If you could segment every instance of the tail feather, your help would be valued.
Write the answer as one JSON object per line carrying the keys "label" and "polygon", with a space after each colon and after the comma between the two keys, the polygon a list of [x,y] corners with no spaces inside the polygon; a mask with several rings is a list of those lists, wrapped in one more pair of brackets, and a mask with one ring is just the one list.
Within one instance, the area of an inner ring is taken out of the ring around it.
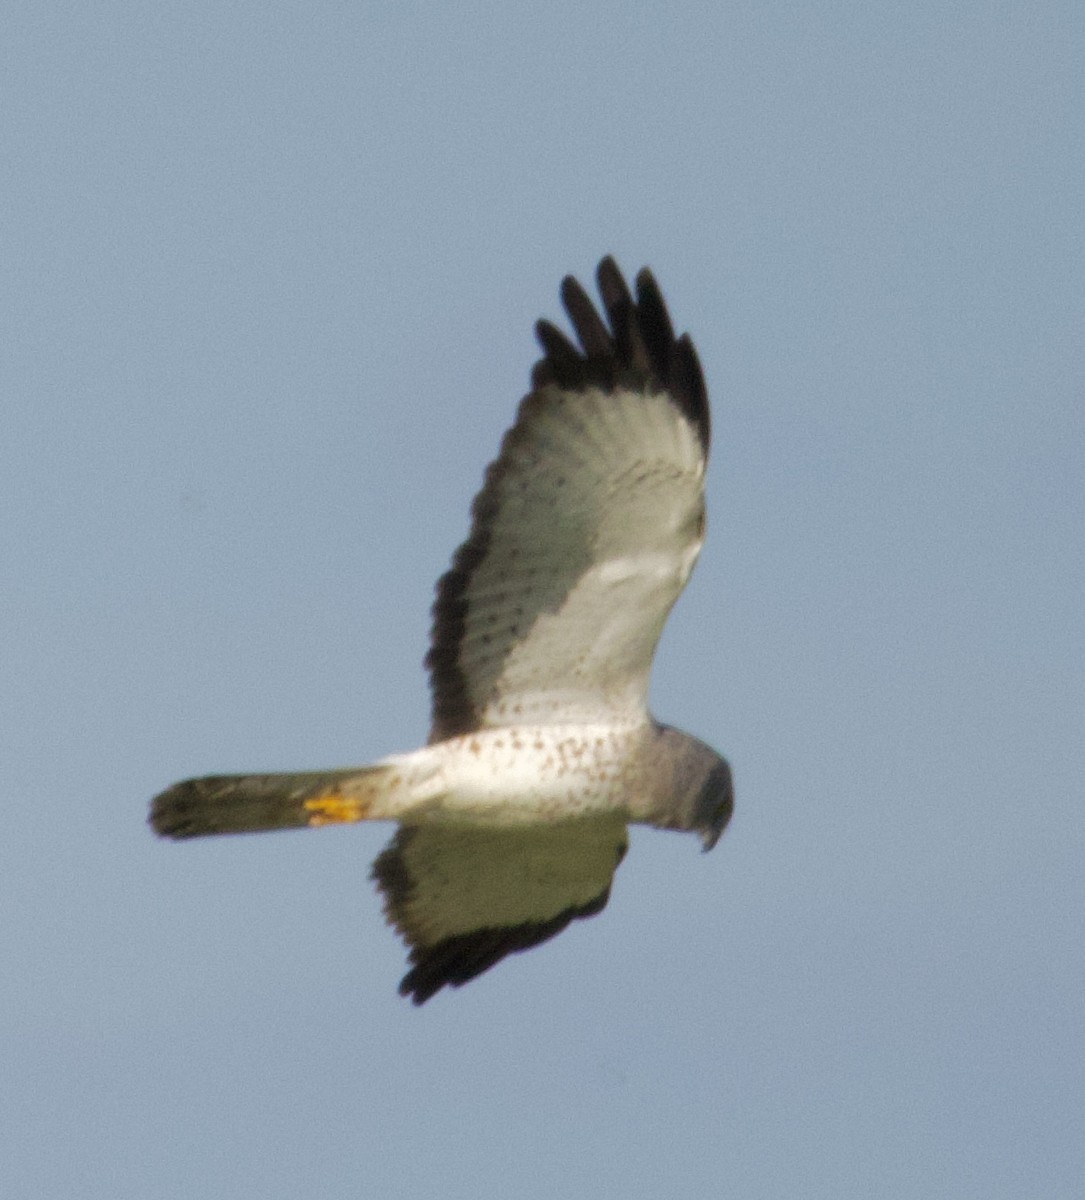
{"label": "tail feather", "polygon": [[361,820],[369,816],[373,800],[386,789],[387,766],[382,765],[342,770],[288,774],[213,776],[184,780],[160,794],[151,802],[149,822],[157,834],[176,839],[214,835],[310,827]]}

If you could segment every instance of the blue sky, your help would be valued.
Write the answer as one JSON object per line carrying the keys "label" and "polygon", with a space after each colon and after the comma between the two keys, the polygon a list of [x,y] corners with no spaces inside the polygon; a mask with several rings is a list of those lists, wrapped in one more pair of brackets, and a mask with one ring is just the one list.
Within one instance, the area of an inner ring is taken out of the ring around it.
{"label": "blue sky", "polygon": [[[109,1198],[428,1196],[1073,1197],[1085,1191],[1085,940],[1082,936],[1085,747],[1085,238],[1085,11],[1077,4],[617,4],[11,5],[0,53],[2,104],[0,428],[0,793],[7,815],[0,844],[0,1169],[8,1195]],[[557,283],[610,253],[631,273],[647,262],[701,354],[715,408],[709,543],[663,638],[652,689],[654,711],[726,752],[736,772],[737,815],[711,856],[687,838],[639,830],[604,914],[417,1011],[394,994],[404,959],[365,877],[385,827],[166,845],[144,827],[146,800],[190,773],[346,765],[419,744],[429,723],[423,656],[433,584],[466,529],[469,502],[527,383],[536,317],[558,317]]]}

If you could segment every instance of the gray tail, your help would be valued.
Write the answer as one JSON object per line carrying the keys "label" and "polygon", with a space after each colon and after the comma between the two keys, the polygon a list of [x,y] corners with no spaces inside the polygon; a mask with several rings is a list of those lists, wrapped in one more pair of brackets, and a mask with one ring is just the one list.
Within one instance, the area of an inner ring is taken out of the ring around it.
{"label": "gray tail", "polygon": [[157,834],[176,839],[215,835],[310,827],[363,820],[373,796],[383,790],[381,777],[389,768],[374,766],[335,771],[261,775],[213,776],[182,781],[162,793],[151,802],[149,822]]}

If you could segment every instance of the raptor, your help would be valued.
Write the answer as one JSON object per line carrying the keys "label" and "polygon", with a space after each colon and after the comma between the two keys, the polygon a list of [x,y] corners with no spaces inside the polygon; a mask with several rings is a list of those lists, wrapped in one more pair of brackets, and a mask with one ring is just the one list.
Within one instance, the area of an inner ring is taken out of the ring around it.
{"label": "raptor", "polygon": [[705,536],[704,485],[710,438],[709,404],[700,364],[689,335],[675,336],[660,290],[647,268],[637,275],[633,292],[609,256],[596,272],[603,314],[572,276],[560,288],[576,340],[543,319],[535,327],[543,353],[532,372],[531,385],[473,504],[471,531],[437,586],[428,667],[432,692],[432,726],[427,746],[364,766],[302,773],[212,776],[182,781],[152,800],[150,822],[157,834],[176,839],[378,820],[398,822],[398,830],[371,869],[389,920],[409,946],[409,970],[399,990],[420,1005],[446,985],[460,986],[515,951],[534,946],[605,907],[631,822],[696,833],[707,850],[717,842],[734,809],[728,762],[700,740],[656,721],[646,707],[651,664],[666,618],[690,577]]}

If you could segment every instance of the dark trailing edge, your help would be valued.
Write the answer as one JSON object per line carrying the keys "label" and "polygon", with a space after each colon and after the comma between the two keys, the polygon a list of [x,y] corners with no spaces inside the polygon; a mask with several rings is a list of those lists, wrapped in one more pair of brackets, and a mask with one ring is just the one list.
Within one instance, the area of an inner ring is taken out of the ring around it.
{"label": "dark trailing edge", "polygon": [[401,981],[398,989],[400,996],[409,997],[415,1005],[422,1005],[444,986],[459,987],[485,972],[511,953],[527,950],[559,934],[575,919],[593,916],[602,911],[609,898],[609,889],[587,905],[569,909],[548,921],[537,924],[525,923],[514,927],[481,929],[449,938],[433,946],[420,946],[410,949],[409,958],[412,968]]}
{"label": "dark trailing edge", "polygon": [[[698,433],[706,458],[710,442],[710,421],[707,391],[696,351],[688,334],[676,338],[660,289],[648,267],[637,273],[635,299],[613,257],[605,256],[597,267],[597,281],[606,317],[606,323],[581,285],[570,274],[561,283],[561,298],[580,343],[579,347],[548,320],[539,320],[535,332],[545,355],[532,368],[532,387],[537,391],[551,384],[575,392],[594,386],[608,392],[623,388],[635,391],[665,392]],[[477,718],[458,661],[466,614],[466,591],[473,572],[488,552],[491,522],[496,514],[498,483],[504,471],[503,453],[489,466],[484,484],[472,506],[472,532],[456,552],[449,570],[439,579],[434,607],[430,649],[425,658],[433,694],[431,742],[465,733],[477,727]],[[506,443],[517,434],[518,422],[506,435]],[[533,397],[527,396],[521,415]]]}
{"label": "dark trailing edge", "polygon": [[[398,985],[399,995],[410,998],[415,1005],[423,1004],[445,986],[459,987],[488,970],[510,954],[527,950],[559,934],[574,920],[594,916],[604,909],[609,899],[610,886],[585,904],[570,906],[549,919],[510,926],[489,926],[446,938],[431,945],[415,943],[405,914],[411,901],[412,882],[401,853],[413,832],[408,828],[401,828],[392,843],[373,862],[371,877],[383,894],[385,915],[410,947],[408,959],[411,968]],[[626,853],[623,845],[617,854],[619,864]]]}

